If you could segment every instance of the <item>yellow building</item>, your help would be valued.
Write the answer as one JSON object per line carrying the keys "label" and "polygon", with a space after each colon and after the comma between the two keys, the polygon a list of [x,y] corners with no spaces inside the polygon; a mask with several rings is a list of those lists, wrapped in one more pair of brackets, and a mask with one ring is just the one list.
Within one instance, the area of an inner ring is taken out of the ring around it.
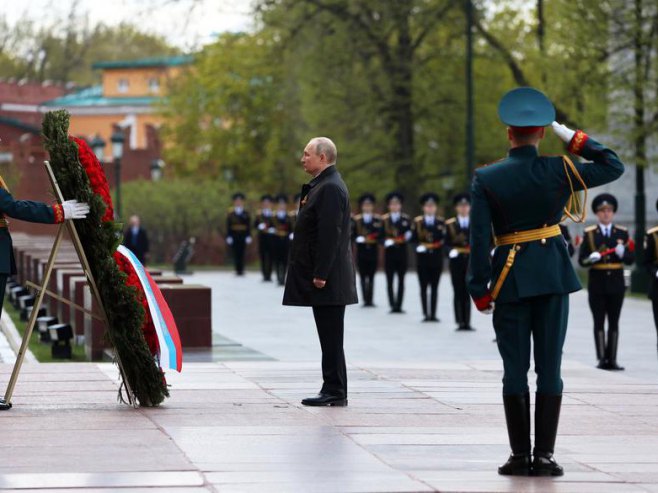
{"label": "yellow building", "polygon": [[169,81],[180,73],[192,60],[192,56],[174,56],[172,57],[157,57],[128,61],[101,62],[94,64],[94,68],[101,70],[102,84],[48,101],[41,106],[40,110],[66,109],[71,115],[70,133],[90,140],[98,134],[106,143],[105,155],[107,160],[111,155],[111,143],[110,138],[115,124],[130,129],[128,146],[132,150],[147,149],[147,129],[150,125],[157,129],[162,124],[162,119],[157,113],[154,105],[164,94]]}

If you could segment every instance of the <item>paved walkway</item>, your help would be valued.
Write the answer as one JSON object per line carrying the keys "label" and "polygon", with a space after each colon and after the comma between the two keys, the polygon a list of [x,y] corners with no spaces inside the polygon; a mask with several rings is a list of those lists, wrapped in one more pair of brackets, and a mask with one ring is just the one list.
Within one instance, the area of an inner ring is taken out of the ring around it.
{"label": "paved walkway", "polygon": [[[557,455],[568,473],[561,479],[499,478],[494,469],[508,452],[500,395],[500,366],[487,318],[476,316],[477,333],[454,333],[447,289],[441,289],[441,324],[419,324],[415,278],[410,276],[407,315],[395,316],[386,314],[381,281],[377,290],[378,309],[349,308],[347,345],[350,382],[350,407],[342,409],[302,408],[298,400],[319,388],[318,350],[309,310],[279,307],[281,291],[253,275],[238,280],[227,274],[203,273],[190,280],[213,285],[217,330],[253,355],[255,360],[186,363],[182,375],[169,375],[173,395],[162,408],[133,410],[116,403],[116,372],[111,365],[80,364],[26,365],[14,397],[15,408],[0,415],[0,430],[6,451],[0,464],[0,486],[3,490],[76,491],[195,491],[403,492],[414,491],[477,492],[658,492],[658,396],[656,346],[648,302],[628,299],[623,322],[622,361],[629,369],[623,373],[602,372],[592,367],[592,343],[584,296],[573,297],[573,315],[564,364],[566,391]],[[0,384],[6,384],[11,367],[0,365]],[[217,353],[230,342],[219,338]]]}

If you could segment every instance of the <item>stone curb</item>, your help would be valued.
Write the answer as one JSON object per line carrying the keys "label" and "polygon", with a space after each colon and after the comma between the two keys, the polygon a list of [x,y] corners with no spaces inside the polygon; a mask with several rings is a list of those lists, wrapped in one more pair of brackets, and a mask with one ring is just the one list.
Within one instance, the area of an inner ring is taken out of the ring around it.
{"label": "stone curb", "polygon": [[[0,341],[0,357],[4,363],[14,363],[21,345],[22,339],[13,322],[7,313],[3,311],[0,320],[0,331],[7,343],[8,347],[11,351],[8,350],[3,341]],[[29,363],[38,363],[38,361],[32,352],[28,349],[26,353],[24,362]]]}

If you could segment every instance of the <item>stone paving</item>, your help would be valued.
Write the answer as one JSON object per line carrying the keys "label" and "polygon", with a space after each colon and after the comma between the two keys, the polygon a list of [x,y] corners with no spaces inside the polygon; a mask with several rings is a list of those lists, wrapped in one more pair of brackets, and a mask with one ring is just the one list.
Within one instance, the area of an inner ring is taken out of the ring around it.
{"label": "stone paving", "polygon": [[[309,310],[279,307],[281,290],[259,281],[255,273],[238,280],[228,274],[206,273],[195,275],[195,281],[213,285],[216,329],[222,335],[213,354],[192,354],[189,359],[208,362],[186,362],[183,374],[169,374],[172,396],[162,408],[133,410],[116,402],[116,371],[111,364],[25,364],[11,410],[0,414],[0,429],[6,450],[0,465],[0,488],[4,491],[108,491],[333,492],[658,492],[658,397],[656,345],[648,302],[638,299],[628,300],[622,321],[622,361],[629,370],[613,374],[593,369],[591,331],[585,296],[577,295],[572,298],[572,323],[565,353],[564,375],[566,391],[557,454],[567,473],[560,479],[498,477],[494,469],[509,453],[500,398],[501,367],[486,317],[474,317],[475,333],[454,333],[447,276],[442,280],[440,324],[419,324],[415,276],[409,276],[406,316],[387,315],[381,278],[377,278],[377,309],[348,308],[349,408],[302,408],[299,399],[315,392],[319,384],[319,353]],[[223,346],[238,355],[235,362],[220,358]],[[12,367],[1,365],[0,385],[5,386]]]}

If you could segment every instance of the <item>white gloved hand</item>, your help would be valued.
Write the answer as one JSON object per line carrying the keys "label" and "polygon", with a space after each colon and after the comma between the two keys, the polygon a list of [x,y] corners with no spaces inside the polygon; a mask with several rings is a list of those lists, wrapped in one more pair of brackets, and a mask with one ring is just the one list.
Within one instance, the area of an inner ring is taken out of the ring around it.
{"label": "white gloved hand", "polygon": [[588,259],[588,263],[590,263],[592,264],[599,261],[602,257],[600,253],[598,252],[593,252],[589,255]]}
{"label": "white gloved hand", "polygon": [[365,237],[361,235],[356,237],[355,242],[359,244],[362,244],[366,242],[366,238]]}
{"label": "white gloved hand", "polygon": [[258,227],[257,225],[258,230],[263,231],[266,229],[266,224],[264,223],[260,223],[259,225],[258,223]]}
{"label": "white gloved hand", "polygon": [[448,254],[449,258],[452,259],[457,258],[459,255],[459,253],[456,248],[455,250],[454,248],[450,250]]}
{"label": "white gloved hand", "polygon": [[621,259],[623,258],[625,251],[625,245],[621,243],[615,247],[615,252],[617,256]]}
{"label": "white gloved hand", "polygon": [[410,230],[406,232],[404,236],[405,240],[408,241],[412,238],[413,234],[411,230]]}
{"label": "white gloved hand", "polygon": [[251,236],[247,236],[249,237],[246,237],[245,241],[247,245],[251,244],[252,242],[253,241]]}
{"label": "white gloved hand", "polygon": [[427,249],[424,245],[418,245],[416,248],[416,252],[419,253],[424,253],[428,250]]}
{"label": "white gloved hand", "polygon": [[267,229],[267,232],[270,234],[274,234],[276,233],[276,229],[275,227],[271,227]]}
{"label": "white gloved hand", "polygon": [[232,237],[230,236],[229,235],[226,239],[226,243],[229,245],[233,245],[234,241]]}
{"label": "white gloved hand", "polygon": [[658,278],[658,272],[657,270],[656,275],[655,277]]}
{"label": "white gloved hand", "polygon": [[568,144],[570,143],[572,139],[575,134],[575,131],[570,129],[564,125],[558,123],[554,121],[551,125],[554,132],[561,140]]}
{"label": "white gloved hand", "polygon": [[395,245],[395,240],[389,238],[385,240],[384,245],[387,249],[388,248],[392,246]]}
{"label": "white gloved hand", "polygon": [[495,248],[491,249],[490,253],[490,257],[493,257],[496,251],[496,247],[493,247]]}
{"label": "white gloved hand", "polygon": [[294,233],[291,232],[289,235],[289,240],[291,240],[291,242],[294,238]]}
{"label": "white gloved hand", "polygon": [[86,218],[89,213],[90,209],[88,204],[79,202],[76,200],[68,200],[70,201],[65,201],[61,204],[63,211],[65,220],[72,219],[82,219]]}

